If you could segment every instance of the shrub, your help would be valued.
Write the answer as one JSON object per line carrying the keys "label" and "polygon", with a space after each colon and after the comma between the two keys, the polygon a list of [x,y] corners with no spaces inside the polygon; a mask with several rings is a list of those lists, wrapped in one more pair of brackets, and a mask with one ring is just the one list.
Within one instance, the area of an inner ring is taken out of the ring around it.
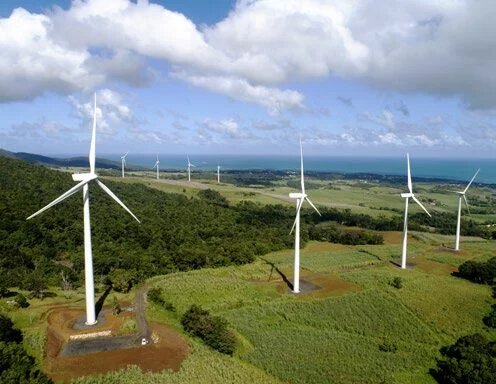
{"label": "shrub", "polygon": [[121,314],[122,310],[118,301],[116,297],[117,296],[113,296],[112,303],[112,313],[115,315]]}
{"label": "shrub", "polygon": [[210,347],[222,353],[230,355],[234,354],[236,342],[234,334],[228,329],[226,320],[217,316],[211,316],[209,312],[196,305],[192,305],[184,314],[181,320],[181,323],[186,332],[199,337]]}
{"label": "shrub", "polygon": [[383,244],[383,236],[370,231],[354,229],[349,229],[341,227],[333,223],[328,222],[324,222],[310,227],[309,234],[310,239],[314,240],[353,245],[378,244]]}
{"label": "shrub", "polygon": [[496,304],[494,304],[493,303],[491,312],[483,318],[483,321],[485,325],[491,328],[496,328]]}
{"label": "shrub", "polygon": [[379,350],[383,352],[388,352],[395,353],[397,350],[397,345],[390,341],[385,339],[380,345],[379,343]]}
{"label": "shrub", "polygon": [[169,311],[175,312],[176,309],[174,305],[170,302],[163,298],[162,293],[163,292],[161,288],[155,287],[154,288],[150,288],[147,295],[149,300],[161,306],[165,309]]}
{"label": "shrub", "polygon": [[389,284],[395,288],[397,289],[401,289],[403,286],[403,279],[400,277],[394,277],[390,282]]}
{"label": "shrub", "polygon": [[19,293],[15,296],[14,301],[20,308],[25,308],[29,306],[29,303],[24,295],[20,293]]}
{"label": "shrub", "polygon": [[455,275],[469,280],[481,284],[494,284],[496,277],[496,257],[494,257],[485,262],[467,261],[460,265],[459,270]]}
{"label": "shrub", "polygon": [[471,384],[484,384],[496,382],[496,342],[490,342],[483,336],[479,334],[460,337],[453,345],[441,348],[440,352],[445,359],[437,361],[437,369],[432,372],[433,375],[439,383],[448,384],[458,384],[462,383]]}

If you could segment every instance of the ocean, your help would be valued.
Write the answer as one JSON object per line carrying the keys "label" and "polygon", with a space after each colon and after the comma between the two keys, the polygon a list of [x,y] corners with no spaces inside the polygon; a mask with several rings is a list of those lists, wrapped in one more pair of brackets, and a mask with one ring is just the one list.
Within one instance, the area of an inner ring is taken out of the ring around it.
{"label": "ocean", "polygon": [[[475,181],[483,183],[496,184],[496,159],[417,158],[413,157],[411,161],[412,177],[440,178],[454,180],[469,181],[478,168],[482,169]],[[375,157],[342,157],[304,156],[304,169],[314,171],[352,173],[371,173],[383,175],[406,175],[406,157],[385,157],[381,158]],[[216,170],[217,165],[221,165],[221,170],[247,170],[251,169],[258,170],[268,169],[277,170],[299,170],[299,157],[295,156],[219,155],[206,155],[190,155],[190,160],[199,170]],[[162,154],[159,157],[161,169],[170,169],[185,170],[187,163],[186,155]],[[152,168],[156,160],[156,155],[130,153],[127,158],[127,164]],[[100,154],[99,157],[120,162],[120,155],[112,154]]]}

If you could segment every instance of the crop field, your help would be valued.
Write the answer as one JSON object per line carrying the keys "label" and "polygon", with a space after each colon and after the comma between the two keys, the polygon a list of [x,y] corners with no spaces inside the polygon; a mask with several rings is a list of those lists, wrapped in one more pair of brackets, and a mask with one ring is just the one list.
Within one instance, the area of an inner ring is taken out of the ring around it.
{"label": "crop field", "polygon": [[[397,185],[383,185],[378,183],[347,180],[322,181],[307,177],[307,190],[313,202],[317,205],[340,208],[350,208],[353,212],[367,214],[375,217],[401,215],[404,208],[404,201],[399,195],[407,189]],[[226,183],[217,184],[214,180],[202,178],[201,174],[197,174],[191,183],[184,179],[176,179],[178,174],[164,174],[160,180],[156,180],[151,173],[133,172],[124,179],[117,177],[107,177],[113,180],[128,183],[142,183],[165,192],[182,193],[188,196],[195,196],[199,189],[211,188],[219,192],[233,204],[243,200],[255,201],[264,204],[283,204],[294,205],[287,195],[295,189],[288,186],[287,182],[299,182],[299,179],[290,176],[274,183],[274,186],[266,187],[260,185],[255,187],[245,186],[241,187]],[[432,213],[437,212],[449,212],[456,213],[458,202],[457,196],[449,191],[461,190],[462,185],[426,183],[418,182],[415,186],[416,195]],[[490,188],[473,185],[467,195],[473,211],[482,202],[486,208],[488,200],[496,199],[496,191]],[[476,211],[471,215],[471,219],[479,223],[496,223],[496,212],[489,211],[481,213]],[[412,213],[423,211],[415,204],[411,204],[410,209]]]}
{"label": "crop field", "polygon": [[[472,241],[465,243],[470,249],[455,255],[450,252],[434,252],[440,245],[434,245],[436,237],[417,236],[414,232],[410,240],[415,267],[403,271],[391,263],[400,252],[400,244],[349,246],[315,242],[310,242],[302,252],[302,279],[320,286],[323,290],[297,295],[291,294],[281,275],[292,281],[292,250],[270,253],[249,265],[178,273],[149,280],[150,285],[162,287],[165,298],[175,306],[177,311],[172,313],[151,305],[150,316],[179,327],[179,315],[192,304],[198,304],[214,313],[225,317],[238,336],[240,346],[233,360],[244,362],[264,370],[272,378],[294,383],[434,383],[428,372],[434,365],[440,347],[454,341],[459,336],[473,332],[489,333],[480,320],[489,310],[491,302],[490,289],[450,276],[454,264],[471,258],[482,259],[490,252],[491,241]],[[326,281],[331,287],[338,279],[349,283],[335,292],[326,289]],[[404,283],[401,289],[394,288],[389,284],[394,277],[401,277]],[[391,351],[381,350],[380,345],[392,346]],[[395,239],[394,233],[387,233],[385,238]]]}

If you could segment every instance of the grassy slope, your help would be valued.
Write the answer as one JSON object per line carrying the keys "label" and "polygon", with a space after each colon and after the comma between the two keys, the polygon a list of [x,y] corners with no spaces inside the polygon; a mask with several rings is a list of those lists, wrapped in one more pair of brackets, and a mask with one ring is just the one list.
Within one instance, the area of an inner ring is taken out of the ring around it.
{"label": "grassy slope", "polygon": [[[368,214],[376,217],[380,215],[390,216],[401,214],[387,210],[381,210],[381,206],[402,211],[404,207],[404,201],[399,196],[404,190],[399,186],[387,186],[371,183],[362,183],[346,180],[333,180],[331,183],[310,179],[311,184],[308,190],[313,202],[318,205],[341,208],[350,208],[353,212]],[[275,187],[258,188],[238,187],[231,184],[217,184],[211,180],[195,179],[192,185],[181,179],[182,185],[171,184],[166,178],[158,181],[149,176],[145,176],[141,172],[123,180],[117,177],[108,177],[111,179],[128,183],[143,183],[151,187],[167,192],[185,193],[188,197],[195,195],[199,188],[211,188],[221,192],[230,202],[237,202],[247,199],[265,204],[294,204],[286,197],[294,190],[287,186],[285,181],[279,181]],[[449,191],[459,190],[462,186],[456,185],[445,186],[442,190],[432,183],[416,183],[416,194],[431,211],[448,212],[456,213],[458,201],[455,195]],[[476,199],[483,200],[487,197],[496,198],[496,191],[485,187],[472,186],[467,197],[469,201]],[[495,221],[496,214],[475,214],[470,217],[477,222]],[[420,208],[413,204],[411,204],[411,213],[422,212]],[[433,200],[432,205],[426,202],[427,197]]]}
{"label": "grassy slope", "polygon": [[[458,336],[483,329],[481,319],[488,311],[491,302],[489,289],[451,277],[450,271],[468,258],[485,259],[492,255],[493,242],[465,238],[460,255],[439,250],[439,244],[452,242],[452,237],[414,233],[409,244],[410,260],[418,264],[414,270],[400,271],[389,263],[400,254],[399,234],[387,234],[385,246],[346,246],[311,242],[302,253],[302,278],[324,287],[320,291],[296,297],[290,294],[274,267],[291,279],[292,271],[292,250],[270,254],[250,265],[178,273],[152,279],[149,283],[163,287],[167,298],[178,308],[175,314],[151,306],[149,316],[179,328],[179,315],[194,302],[227,318],[242,342],[235,358],[224,357],[204,347],[196,340],[190,340],[193,352],[184,363],[180,373],[144,374],[135,368],[95,378],[80,379],[81,383],[137,382],[148,383],[190,383],[275,382],[279,380],[300,383],[360,383],[365,382],[432,383],[427,369],[434,365],[439,347],[455,340]],[[310,191],[314,202],[340,201],[358,211],[373,214],[395,214],[369,208],[387,205],[402,208],[402,202],[396,195],[401,191],[387,187],[378,187],[358,189],[343,182],[339,190],[319,189]],[[79,293],[68,299],[61,296],[39,302],[35,300],[30,308],[12,312],[16,324],[23,329],[28,350],[41,360],[44,335],[44,314],[49,306],[61,303],[80,303],[83,296]],[[264,203],[285,202],[277,198],[260,194],[258,189],[210,184],[233,202],[248,198]],[[180,186],[139,178],[126,178],[125,182],[145,183],[158,189],[195,195],[198,188]],[[385,340],[398,347],[397,353],[380,352],[377,346]],[[403,276],[405,287],[398,291],[388,285],[393,276]],[[260,191],[281,196],[291,191],[286,186]],[[455,206],[449,195],[440,194],[437,199],[451,209]],[[256,192],[255,196],[245,197],[248,192]],[[358,206],[359,202],[365,202],[366,207]]]}
{"label": "grassy slope", "polygon": [[[296,296],[290,294],[279,276],[273,269],[273,265],[290,278],[292,265],[292,254],[290,250],[270,254],[250,265],[179,273],[152,279],[149,284],[163,287],[166,298],[176,306],[177,312],[171,314],[152,305],[150,315],[179,328],[179,316],[189,305],[196,303],[227,318],[242,342],[236,357],[227,361],[238,364],[239,358],[288,383],[434,383],[427,370],[435,365],[438,348],[453,341],[459,336],[473,332],[487,332],[480,319],[488,312],[491,301],[489,288],[473,284],[450,276],[451,265],[428,260],[425,255],[435,248],[430,241],[411,238],[411,245],[418,252],[413,259],[417,264],[416,269],[401,271],[388,262],[399,250],[399,244],[389,244],[382,246],[366,246],[368,253],[363,252],[364,247],[341,246],[311,242],[302,253],[303,278],[321,285],[324,291]],[[142,375],[134,370],[108,376],[108,378],[134,379],[160,383],[180,382],[166,374],[159,376]],[[471,250],[456,256],[462,259],[487,257],[490,252],[487,242],[469,243]],[[205,362],[194,352],[185,366],[186,371],[197,369]],[[389,280],[400,275],[404,281],[404,287],[399,290],[389,286]],[[386,341],[398,347],[396,352],[381,352],[378,346]],[[342,281],[353,283],[347,291],[332,292],[332,288]],[[217,382],[229,382],[220,372]],[[247,376],[237,382],[251,382]],[[258,382],[268,382],[272,379],[268,376]]]}

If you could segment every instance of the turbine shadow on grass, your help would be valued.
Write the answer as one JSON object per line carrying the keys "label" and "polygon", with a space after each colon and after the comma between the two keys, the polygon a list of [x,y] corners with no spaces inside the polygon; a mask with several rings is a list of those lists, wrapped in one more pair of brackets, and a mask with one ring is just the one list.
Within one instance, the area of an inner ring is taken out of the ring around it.
{"label": "turbine shadow on grass", "polygon": [[[394,260],[391,260],[388,262],[396,267],[401,268],[401,262],[399,259],[398,261]],[[406,268],[409,269],[414,268],[416,265],[416,263],[407,262],[406,264]]]}
{"label": "turbine shadow on grass", "polygon": [[269,261],[263,258],[259,258],[262,260],[267,264],[271,266],[271,272],[269,278],[269,282],[271,278],[274,270],[279,274],[282,279],[286,284],[289,288],[291,290],[293,290],[294,287],[292,282],[290,282],[286,276],[275,264],[275,263]]}
{"label": "turbine shadow on grass", "polygon": [[110,285],[103,293],[98,300],[95,305],[95,311],[96,317],[97,319],[102,309],[104,303],[112,288]]}

